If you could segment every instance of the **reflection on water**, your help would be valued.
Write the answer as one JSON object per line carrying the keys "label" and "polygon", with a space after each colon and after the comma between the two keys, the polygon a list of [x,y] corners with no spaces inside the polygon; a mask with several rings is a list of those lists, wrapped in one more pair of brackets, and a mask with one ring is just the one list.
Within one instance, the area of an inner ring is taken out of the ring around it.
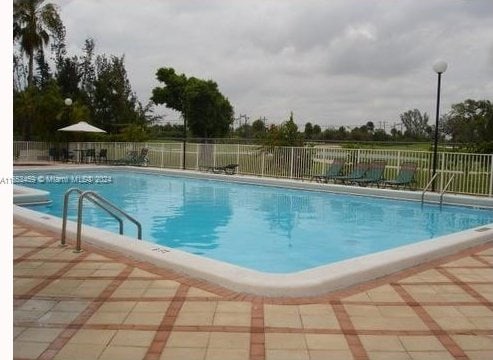
{"label": "reflection on water", "polygon": [[232,212],[229,200],[229,194],[230,190],[223,188],[216,188],[213,186],[207,186],[199,187],[183,183],[181,190],[182,203],[179,209],[167,216],[163,216],[158,213],[152,217],[153,224],[151,234],[154,238],[161,239],[164,244],[171,247],[193,249],[193,253],[202,254],[204,250],[216,248],[218,245],[218,229],[227,224],[231,216]]}

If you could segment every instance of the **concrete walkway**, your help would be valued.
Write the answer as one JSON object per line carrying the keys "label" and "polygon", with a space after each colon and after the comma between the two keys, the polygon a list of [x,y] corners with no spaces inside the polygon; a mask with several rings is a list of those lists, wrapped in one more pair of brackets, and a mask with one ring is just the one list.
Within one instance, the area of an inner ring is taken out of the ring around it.
{"label": "concrete walkway", "polygon": [[14,223],[14,359],[103,359],[222,360],[411,359],[493,359],[493,243],[479,247],[369,283],[316,298],[264,298],[240,294],[113,253],[84,245],[83,253],[75,254],[71,247],[59,248],[57,235],[37,230],[25,224]]}

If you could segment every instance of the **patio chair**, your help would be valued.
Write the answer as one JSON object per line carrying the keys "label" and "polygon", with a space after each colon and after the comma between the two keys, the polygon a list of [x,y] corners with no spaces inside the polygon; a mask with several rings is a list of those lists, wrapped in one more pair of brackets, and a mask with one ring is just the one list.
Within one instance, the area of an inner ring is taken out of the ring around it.
{"label": "patio chair", "polygon": [[87,163],[91,162],[95,162],[96,158],[96,152],[94,148],[91,148],[86,150],[84,156],[86,164]]}
{"label": "patio chair", "polygon": [[383,181],[382,185],[386,186],[395,187],[397,190],[401,185],[404,189],[407,185],[411,189],[416,183],[415,175],[416,173],[417,167],[416,163],[412,162],[403,162],[400,167],[399,173],[397,175],[395,179],[387,180]]}
{"label": "patio chair", "polygon": [[356,183],[360,186],[366,186],[372,184],[376,184],[378,188],[380,183],[384,180],[384,173],[386,165],[386,161],[372,161],[369,166],[368,170],[367,170],[362,178],[357,179],[352,183]]}
{"label": "patio chair", "polygon": [[343,168],[345,164],[345,161],[341,159],[334,159],[332,163],[329,168],[328,168],[324,174],[316,175],[312,175],[310,179],[310,182],[314,180],[319,183],[327,183],[327,182],[335,177],[340,176]]}
{"label": "patio chair", "polygon": [[62,148],[61,153],[61,160],[65,162],[74,162],[75,160],[75,156],[73,152],[72,151],[68,151],[67,148]]}
{"label": "patio chair", "polygon": [[236,173],[237,169],[239,166],[239,164],[227,164],[229,165],[221,166],[215,166],[207,167],[206,171],[210,171],[217,174],[222,173],[229,175],[232,175]]}
{"label": "patio chair", "polygon": [[142,148],[140,154],[133,160],[133,164],[130,165],[143,166],[147,166],[149,162],[148,156],[149,149],[147,148]]}
{"label": "patio chair", "polygon": [[363,177],[369,167],[369,164],[365,163],[360,163],[356,164],[353,170],[347,175],[335,176],[332,178],[334,182],[335,183],[340,182],[344,184],[347,183],[351,182]]}
{"label": "patio chair", "polygon": [[107,149],[100,149],[99,153],[97,157],[98,159],[98,163],[101,163],[102,161],[103,158],[106,164],[108,162],[107,155]]}

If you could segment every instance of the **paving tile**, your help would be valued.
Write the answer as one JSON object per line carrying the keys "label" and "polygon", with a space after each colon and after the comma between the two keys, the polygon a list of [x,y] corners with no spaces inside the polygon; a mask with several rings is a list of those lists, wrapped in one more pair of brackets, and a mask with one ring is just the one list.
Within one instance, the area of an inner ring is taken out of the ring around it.
{"label": "paving tile", "polygon": [[493,350],[493,335],[451,335],[452,339],[464,350]]}
{"label": "paving tile", "polygon": [[378,335],[360,335],[359,337],[365,349],[369,352],[405,352],[405,349],[398,336]]}
{"label": "paving tile", "polygon": [[206,354],[205,360],[222,360],[226,359],[231,360],[250,360],[250,355],[249,350],[239,349],[222,349],[208,348]]}
{"label": "paving tile", "polygon": [[27,328],[20,334],[18,336],[15,340],[22,342],[37,342],[50,343],[62,332],[62,328],[41,328],[35,327],[37,328]]}
{"label": "paving tile", "polygon": [[206,347],[200,348],[180,348],[168,347],[164,349],[164,350],[159,360],[204,360],[206,355]]}
{"label": "paving tile", "polygon": [[167,343],[167,347],[174,348],[206,348],[208,344],[209,340],[210,334],[209,332],[188,332],[172,331],[170,335]]}
{"label": "paving tile", "polygon": [[403,346],[408,352],[433,351],[444,351],[446,350],[439,340],[434,336],[399,336],[399,339]]}
{"label": "paving tile", "polygon": [[309,360],[310,356],[307,350],[267,350],[266,353],[266,360],[288,360],[286,359],[293,360]]}
{"label": "paving tile", "polygon": [[452,360],[456,359],[456,358],[446,351],[420,351],[416,352],[410,352],[408,353],[412,360]]}
{"label": "paving tile", "polygon": [[404,352],[368,352],[368,358],[371,360],[412,360],[412,359],[408,353]]}
{"label": "paving tile", "polygon": [[116,330],[101,330],[85,329],[81,329],[69,340],[69,344],[86,344],[105,345],[109,344],[109,343],[116,334]]}
{"label": "paving tile", "polygon": [[37,359],[49,346],[50,342],[33,342],[17,341],[17,340],[13,342],[13,352],[16,358],[27,359]]}
{"label": "paving tile", "polygon": [[466,355],[468,356],[470,360],[489,360],[493,359],[493,351],[465,351]]}
{"label": "paving tile", "polygon": [[54,358],[54,360],[75,360],[73,359],[82,360],[91,360],[98,359],[104,350],[106,346],[102,345],[91,344],[89,347],[87,344],[67,344],[58,352]]}
{"label": "paving tile", "polygon": [[116,360],[114,359],[123,360],[137,360],[144,359],[147,353],[147,349],[142,347],[118,346],[110,346],[106,348],[98,359],[99,360]]}
{"label": "paving tile", "polygon": [[123,346],[142,347],[146,348],[150,346],[155,335],[155,331],[133,330],[117,330],[111,340],[111,346]]}
{"label": "paving tile", "polygon": [[265,336],[265,345],[266,349],[298,350],[307,350],[307,345],[306,340],[304,334],[278,333],[266,333]]}
{"label": "paving tile", "polygon": [[221,297],[218,295],[198,288],[192,287],[188,290],[187,295],[187,297],[209,297],[214,298]]}
{"label": "paving tile", "polygon": [[222,349],[241,349],[249,351],[250,343],[250,333],[230,333],[218,332],[214,332],[210,334],[208,346],[209,348]]}
{"label": "paving tile", "polygon": [[349,350],[344,351],[340,350],[309,350],[309,359],[312,360],[326,360],[330,359],[345,360],[353,360],[354,358],[352,354]]}
{"label": "paving tile", "polygon": [[344,335],[330,334],[305,334],[306,343],[308,350],[348,350],[349,347],[346,340]]}

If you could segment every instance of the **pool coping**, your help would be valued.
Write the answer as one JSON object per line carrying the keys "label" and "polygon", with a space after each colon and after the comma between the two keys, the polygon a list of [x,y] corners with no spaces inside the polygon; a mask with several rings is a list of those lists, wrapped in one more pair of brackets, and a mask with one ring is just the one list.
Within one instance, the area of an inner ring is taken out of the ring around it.
{"label": "pool coping", "polygon": [[[467,248],[493,241],[493,223],[483,226],[421,242],[334,263],[294,273],[280,274],[265,273],[195,255],[182,251],[120,235],[83,224],[82,248],[86,242],[94,246],[119,252],[135,259],[148,262],[240,292],[263,296],[286,297],[316,296],[378,278],[439,258],[458,252]],[[388,193],[366,188],[361,188],[336,185],[335,189],[329,184],[311,184],[298,181],[245,177],[169,170],[129,167],[133,170],[149,172],[156,172],[174,175],[253,183],[276,186],[285,186],[293,188],[343,192],[359,195],[389,197]],[[14,205],[14,220],[19,220],[50,231],[60,232],[62,222],[60,218]],[[76,239],[76,222],[67,221],[67,238]],[[416,194],[421,200],[421,193],[401,191],[396,191],[409,200],[417,200]],[[459,202],[460,196],[451,195],[443,198],[445,202],[454,204]],[[466,204],[476,204],[471,197],[463,197]],[[493,199],[487,201],[478,201],[478,206],[492,203]],[[109,168],[97,166],[100,170]],[[395,196],[396,190],[389,190]],[[55,169],[64,170],[60,166]],[[434,202],[438,199],[435,195]]]}

